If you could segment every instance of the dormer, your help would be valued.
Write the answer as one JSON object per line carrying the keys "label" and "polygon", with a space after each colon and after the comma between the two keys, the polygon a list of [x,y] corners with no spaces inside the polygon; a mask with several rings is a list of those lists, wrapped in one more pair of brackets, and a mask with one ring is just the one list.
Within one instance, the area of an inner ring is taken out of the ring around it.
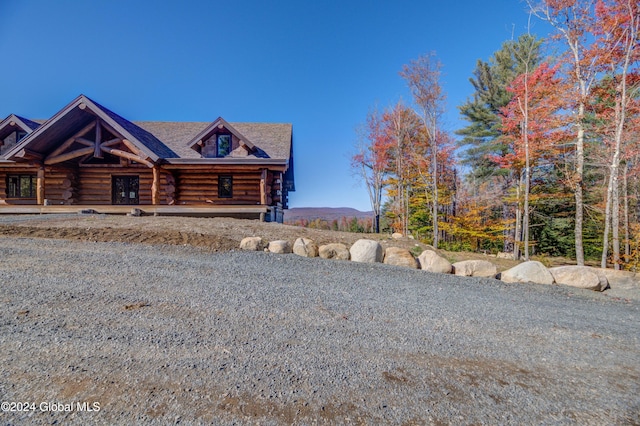
{"label": "dormer", "polygon": [[0,123],[0,155],[4,155],[4,153],[14,146],[34,130],[39,127],[39,123],[27,119],[13,114],[11,114]]}
{"label": "dormer", "polygon": [[189,147],[196,151],[204,158],[246,157],[252,153],[255,149],[254,145],[245,137],[225,120],[219,117],[202,131],[189,143]]}

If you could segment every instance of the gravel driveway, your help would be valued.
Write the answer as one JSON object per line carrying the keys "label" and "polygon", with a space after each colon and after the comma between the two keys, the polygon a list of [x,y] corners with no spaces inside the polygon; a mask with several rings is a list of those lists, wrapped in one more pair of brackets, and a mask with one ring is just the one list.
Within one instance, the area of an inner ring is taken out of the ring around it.
{"label": "gravel driveway", "polygon": [[1,424],[391,424],[640,424],[640,301],[611,298],[603,294],[557,286],[505,284],[495,280],[432,274],[410,269],[260,253],[235,252],[209,253],[190,247],[6,238],[0,239],[0,394],[4,403]]}

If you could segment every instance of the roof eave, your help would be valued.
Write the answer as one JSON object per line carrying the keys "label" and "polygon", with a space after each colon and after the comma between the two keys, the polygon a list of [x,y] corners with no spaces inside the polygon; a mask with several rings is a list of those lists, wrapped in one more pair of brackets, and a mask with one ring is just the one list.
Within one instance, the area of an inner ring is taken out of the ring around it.
{"label": "roof eave", "polygon": [[288,159],[258,158],[169,158],[164,160],[166,164],[185,165],[242,165],[246,164],[253,165],[267,165],[288,166]]}

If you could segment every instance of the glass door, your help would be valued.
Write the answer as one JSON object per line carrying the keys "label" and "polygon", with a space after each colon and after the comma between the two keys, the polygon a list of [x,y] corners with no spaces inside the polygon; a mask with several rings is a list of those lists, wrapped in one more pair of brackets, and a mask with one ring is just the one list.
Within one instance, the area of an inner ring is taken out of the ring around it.
{"label": "glass door", "polygon": [[112,176],[112,201],[114,205],[135,205],[139,204],[139,176]]}

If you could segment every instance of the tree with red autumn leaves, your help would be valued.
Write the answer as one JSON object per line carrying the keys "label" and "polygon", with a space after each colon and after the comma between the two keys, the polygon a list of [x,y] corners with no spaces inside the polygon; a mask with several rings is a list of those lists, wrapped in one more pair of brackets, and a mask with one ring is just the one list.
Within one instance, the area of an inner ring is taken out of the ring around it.
{"label": "tree with red autumn leaves", "polygon": [[596,79],[597,71],[594,60],[590,38],[594,20],[593,11],[594,0],[542,0],[534,4],[534,0],[527,0],[532,11],[535,15],[551,24],[556,30],[555,39],[562,40],[567,47],[565,54],[561,59],[567,68],[566,76],[569,83],[567,93],[568,107],[574,111],[571,125],[574,130],[575,138],[574,173],[571,180],[573,184],[575,200],[575,246],[577,265],[584,265],[583,225],[584,219],[584,171],[585,149],[585,115],[591,87]]}
{"label": "tree with red autumn leaves", "polygon": [[432,225],[433,238],[432,243],[433,247],[438,248],[439,237],[438,226],[438,213],[439,209],[438,194],[438,141],[442,132],[440,125],[441,117],[444,111],[444,104],[445,98],[440,81],[441,73],[441,63],[435,59],[435,54],[424,55],[404,66],[400,74],[406,81],[411,91],[420,116],[430,152],[431,171]]}
{"label": "tree with red autumn leaves", "polygon": [[594,53],[597,62],[605,76],[604,80],[609,90],[602,99],[609,99],[600,117],[605,125],[599,132],[605,144],[610,148],[609,175],[606,194],[605,225],[601,266],[607,267],[609,230],[612,234],[613,262],[615,269],[620,269],[620,237],[619,233],[620,205],[619,177],[623,144],[629,123],[627,117],[628,112],[639,95],[638,69],[632,69],[640,60],[640,6],[635,0],[598,0],[595,7],[596,21],[594,32],[597,38]]}
{"label": "tree with red autumn leaves", "polygon": [[368,113],[366,124],[361,131],[360,140],[357,151],[352,157],[351,161],[352,169],[356,171],[365,183],[369,196],[374,216],[374,226],[376,234],[380,232],[380,218],[382,197],[390,162],[390,145],[392,142],[385,128],[384,117],[376,109]]}
{"label": "tree with red autumn leaves", "polygon": [[[565,134],[559,130],[559,115],[562,105],[559,88],[562,82],[557,75],[558,66],[552,67],[547,63],[543,63],[531,72],[519,75],[506,90],[514,96],[508,105],[502,109],[503,118],[502,123],[503,139],[511,150],[504,155],[493,160],[503,167],[515,171],[518,177],[516,191],[517,195],[516,218],[516,242],[524,241],[524,259],[529,260],[529,226],[531,183],[531,172],[544,158],[552,162],[555,142]],[[521,199],[523,206],[519,207]],[[522,233],[523,239],[519,238]]]}

